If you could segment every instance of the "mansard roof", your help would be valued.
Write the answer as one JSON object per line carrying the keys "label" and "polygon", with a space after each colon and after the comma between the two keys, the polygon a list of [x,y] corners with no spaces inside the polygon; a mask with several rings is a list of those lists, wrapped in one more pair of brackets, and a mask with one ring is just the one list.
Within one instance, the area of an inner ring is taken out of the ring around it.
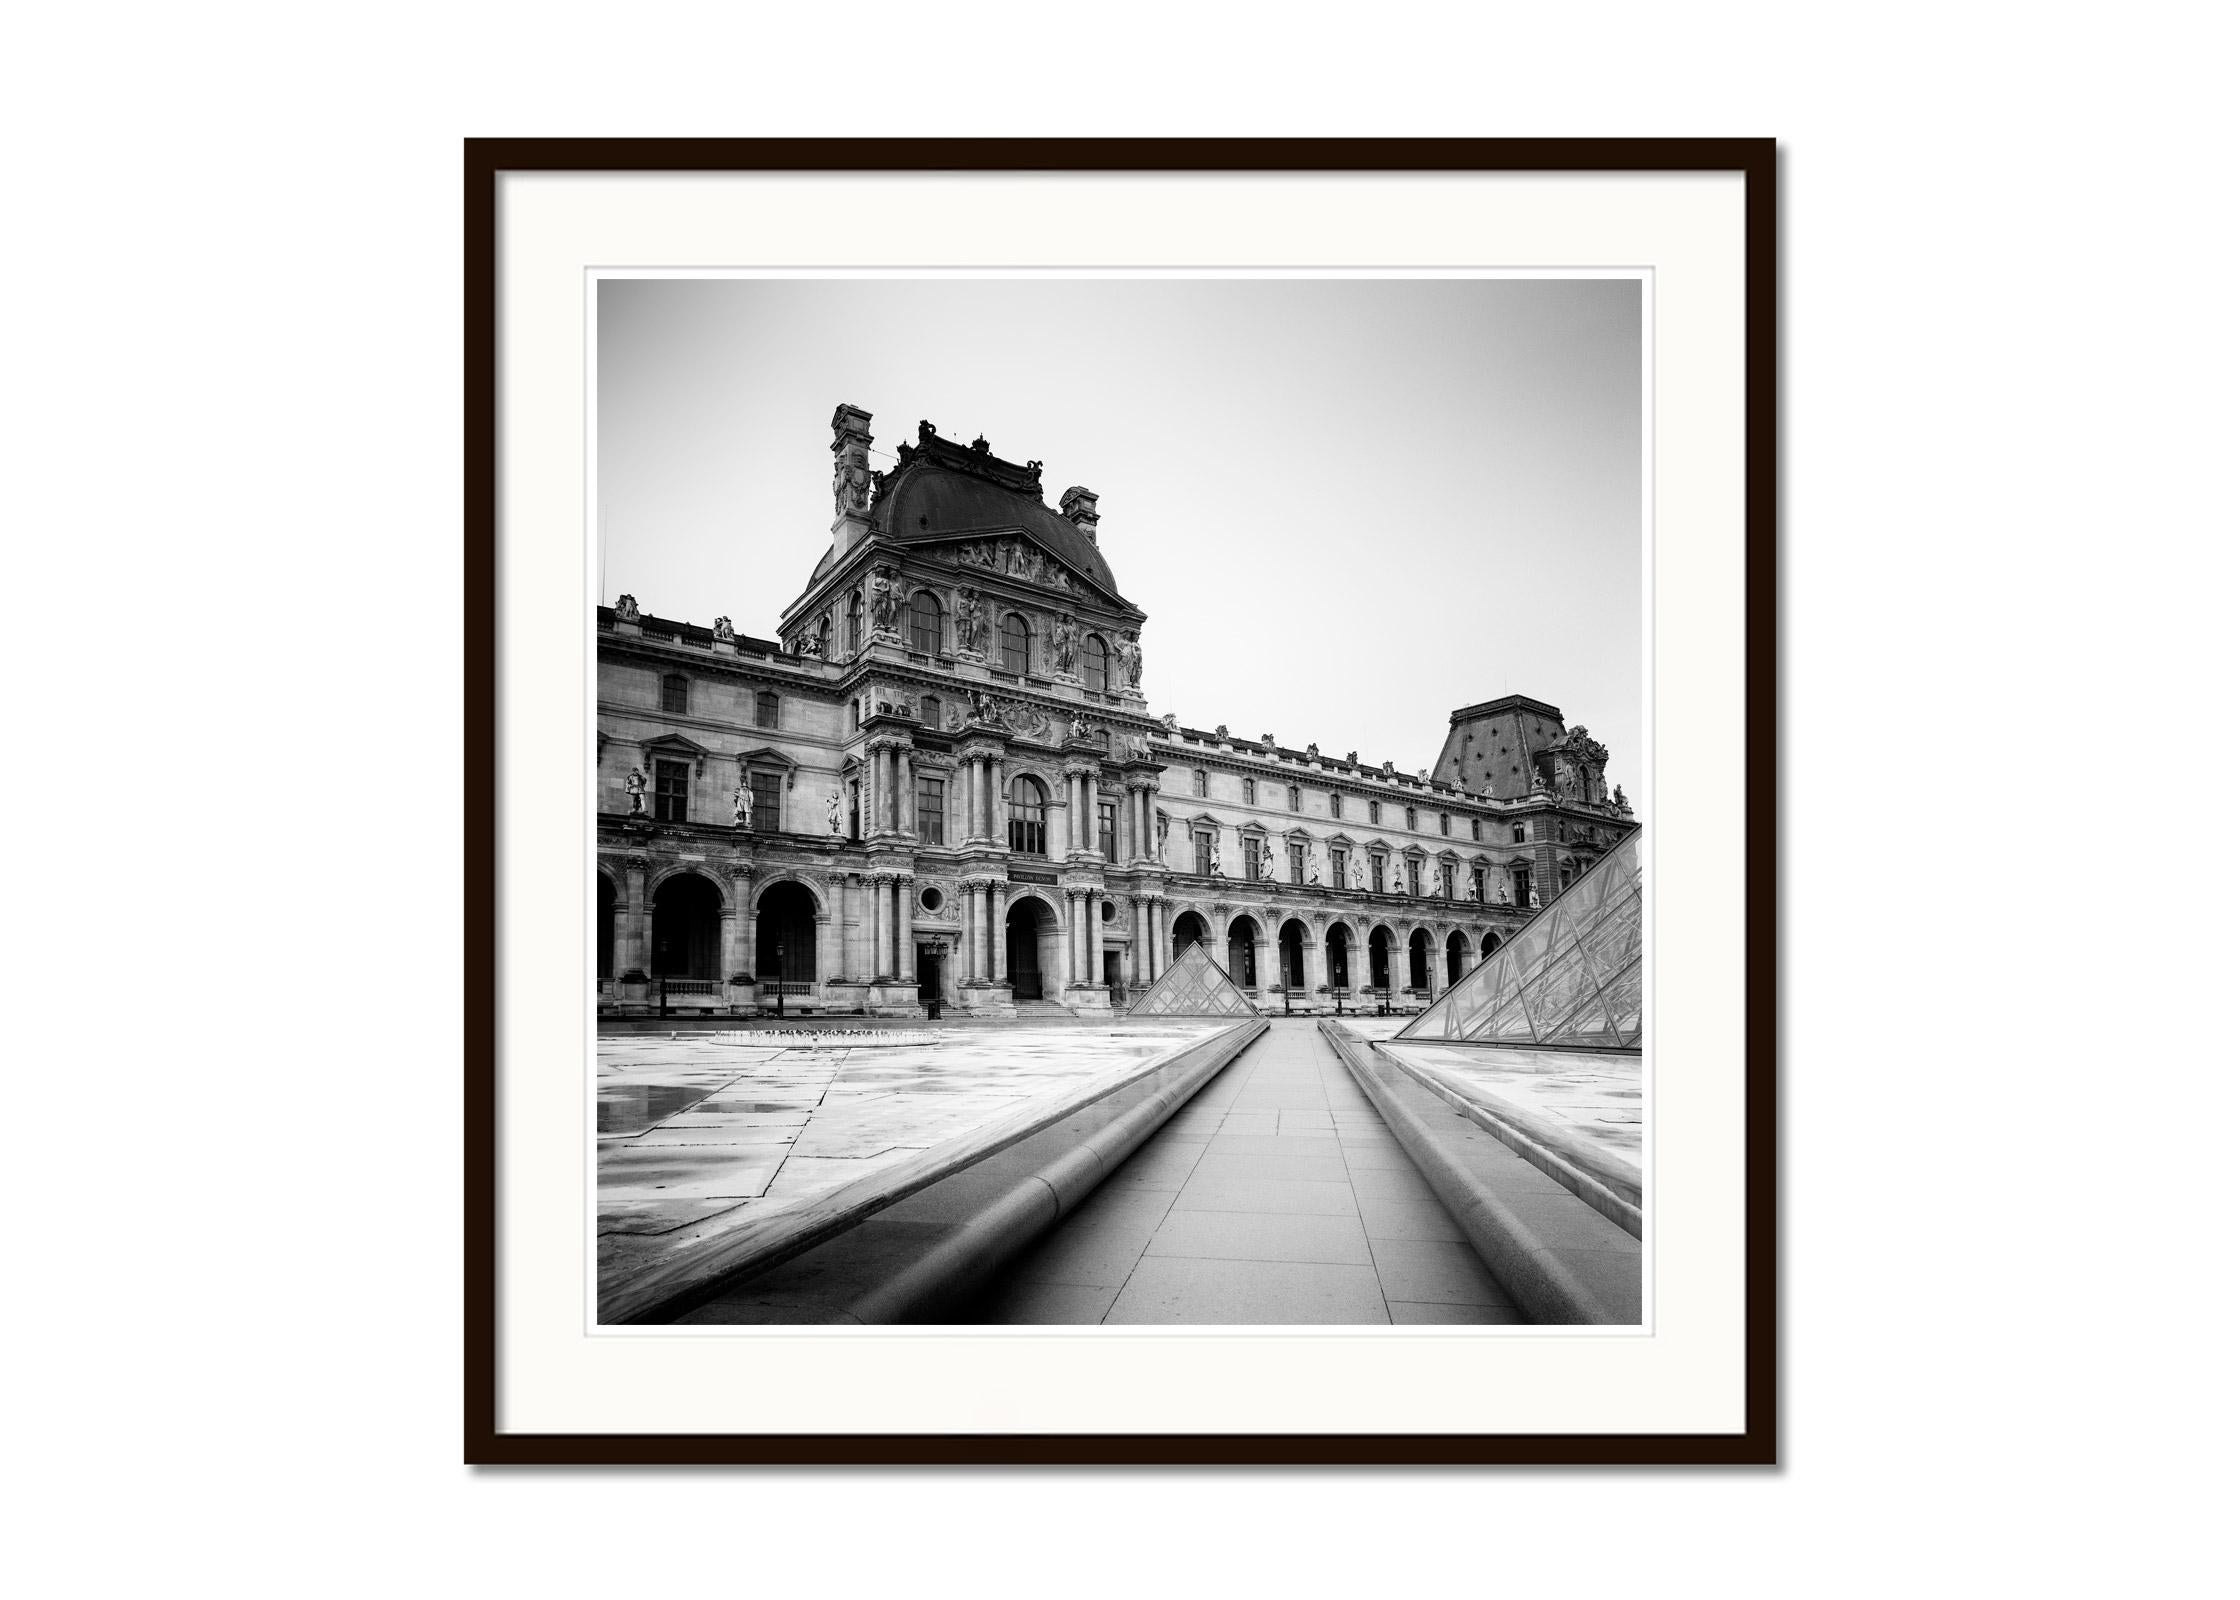
{"label": "mansard roof", "polygon": [[1110,595],[1120,595],[1110,568],[1096,545],[1074,523],[1043,503],[1040,461],[1018,465],[992,456],[983,440],[966,447],[940,437],[929,424],[920,423],[917,446],[901,445],[896,469],[882,477],[869,518],[874,533],[904,544],[944,541],[967,535],[1018,532]]}

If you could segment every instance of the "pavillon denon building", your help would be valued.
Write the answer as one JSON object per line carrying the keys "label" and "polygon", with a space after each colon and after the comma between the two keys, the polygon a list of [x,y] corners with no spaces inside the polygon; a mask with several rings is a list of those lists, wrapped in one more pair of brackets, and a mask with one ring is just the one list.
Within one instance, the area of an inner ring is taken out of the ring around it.
{"label": "pavillon denon building", "polygon": [[835,513],[830,545],[780,619],[778,640],[643,614],[629,595],[598,609],[597,960],[602,1011],[653,1011],[917,1013],[932,994],[968,1013],[1105,1012],[1157,977],[1184,944],[1201,940],[1266,1011],[1425,1006],[1635,825],[1621,789],[1605,789],[1606,750],[1547,703],[1514,694],[1453,710],[1435,766],[1418,771],[1149,715],[1139,684],[1145,615],[1124,597],[1098,541],[1097,496],[1076,486],[1046,506],[1039,461],[1016,465],[920,426],[891,473],[870,471],[870,414],[844,404],[832,416]]}

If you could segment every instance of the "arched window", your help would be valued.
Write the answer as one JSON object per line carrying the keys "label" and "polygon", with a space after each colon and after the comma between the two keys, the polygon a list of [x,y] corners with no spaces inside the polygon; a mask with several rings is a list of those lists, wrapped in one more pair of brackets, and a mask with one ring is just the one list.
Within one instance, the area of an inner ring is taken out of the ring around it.
{"label": "arched window", "polygon": [[1021,774],[1013,780],[1010,793],[1009,849],[1028,854],[1045,854],[1045,817],[1047,794],[1040,782],[1031,776]]}
{"label": "arched window", "polygon": [[1106,647],[1100,636],[1090,633],[1085,636],[1080,653],[1081,669],[1084,685],[1088,690],[1102,692],[1108,687],[1108,660]]}
{"label": "arched window", "polygon": [[931,654],[940,651],[942,631],[942,613],[939,603],[931,593],[921,590],[911,598],[909,609],[909,647],[914,651]]}
{"label": "arched window", "polygon": [[863,602],[860,593],[851,593],[847,606],[847,648],[851,656],[862,649]]}
{"label": "arched window", "polygon": [[999,639],[1001,662],[1004,671],[1020,674],[1027,673],[1029,662],[1029,633],[1024,620],[1014,612],[1003,617],[999,626]]}
{"label": "arched window", "polygon": [[830,615],[826,614],[819,619],[817,626],[818,651],[821,658],[829,659],[832,654],[832,621]]}

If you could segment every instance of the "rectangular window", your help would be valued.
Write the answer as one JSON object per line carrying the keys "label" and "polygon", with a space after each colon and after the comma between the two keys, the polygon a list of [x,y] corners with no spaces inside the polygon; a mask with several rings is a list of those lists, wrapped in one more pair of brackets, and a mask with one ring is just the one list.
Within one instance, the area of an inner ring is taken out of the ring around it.
{"label": "rectangular window", "polygon": [[1193,789],[1196,797],[1205,798],[1208,793],[1208,780],[1207,773],[1202,769],[1194,769],[1193,774]]}
{"label": "rectangular window", "polygon": [[1330,816],[1336,820],[1344,816],[1344,800],[1341,794],[1333,793],[1330,798]]}
{"label": "rectangular window", "polygon": [[1439,830],[1442,835],[1449,835],[1451,831],[1450,826],[1450,815],[1442,812],[1439,817]]}
{"label": "rectangular window", "polygon": [[664,713],[684,714],[688,707],[688,688],[686,678],[680,674],[668,674],[663,677],[661,684],[661,708]]}
{"label": "rectangular window", "polygon": [[1301,789],[1295,785],[1289,787],[1288,796],[1288,802],[1289,810],[1295,813],[1302,809],[1303,798]]}
{"label": "rectangular window", "polygon": [[1306,882],[1306,846],[1302,843],[1293,842],[1288,846],[1293,884],[1302,884]]}
{"label": "rectangular window", "polygon": [[779,786],[779,774],[767,772],[755,772],[750,775],[752,814],[752,826],[758,833],[777,833],[780,829]]}
{"label": "rectangular window", "polygon": [[1407,861],[1406,874],[1407,891],[1410,896],[1419,896],[1421,892],[1421,870],[1419,861],[1412,859]]}
{"label": "rectangular window", "polygon": [[1405,824],[1408,830],[1415,831],[1418,826],[1417,808],[1410,806],[1405,809]]}
{"label": "rectangular window", "polygon": [[1339,847],[1331,847],[1332,877],[1334,885],[1340,887],[1348,887],[1347,877],[1349,858],[1348,852]]}
{"label": "rectangular window", "polygon": [[1260,855],[1263,841],[1254,837],[1240,835],[1243,860],[1245,882],[1261,882]]}
{"label": "rectangular window", "polygon": [[920,721],[929,728],[940,728],[942,709],[940,700],[934,696],[926,696],[921,699],[920,710]]}
{"label": "rectangular window", "polygon": [[1482,904],[1486,898],[1486,873],[1484,868],[1473,868],[1471,876],[1472,898]]}
{"label": "rectangular window", "polygon": [[780,725],[780,708],[779,697],[774,691],[759,691],[755,697],[755,715],[756,725],[774,729]]}
{"label": "rectangular window", "polygon": [[1451,900],[1454,896],[1455,868],[1451,865],[1442,865],[1440,869],[1441,895]]}
{"label": "rectangular window", "polygon": [[1117,815],[1117,804],[1110,802],[1100,802],[1097,807],[1098,835],[1100,852],[1107,862],[1117,863],[1116,819]]}
{"label": "rectangular window", "polygon": [[944,843],[944,781],[939,778],[918,775],[916,779],[917,831],[920,842],[927,845],[940,845]]}
{"label": "rectangular window", "polygon": [[681,822],[686,820],[690,770],[688,762],[657,760],[655,764],[655,816],[657,821]]}
{"label": "rectangular window", "polygon": [[1526,842],[1526,828],[1522,822],[1515,822],[1511,826],[1512,843],[1521,844]]}
{"label": "rectangular window", "polygon": [[1471,837],[1474,843],[1482,841],[1482,819],[1473,816],[1470,823],[1471,831]]}
{"label": "rectangular window", "polygon": [[1246,805],[1256,805],[1256,781],[1248,776],[1243,781],[1243,800]]}
{"label": "rectangular window", "polygon": [[1386,856],[1372,853],[1370,860],[1370,872],[1371,884],[1374,892],[1381,894],[1386,892]]}
{"label": "rectangular window", "polygon": [[1381,801],[1372,798],[1369,802],[1369,822],[1373,825],[1381,823]]}
{"label": "rectangular window", "polygon": [[1195,872],[1200,875],[1209,875],[1211,871],[1213,836],[1209,831],[1199,830],[1194,832],[1194,850]]}

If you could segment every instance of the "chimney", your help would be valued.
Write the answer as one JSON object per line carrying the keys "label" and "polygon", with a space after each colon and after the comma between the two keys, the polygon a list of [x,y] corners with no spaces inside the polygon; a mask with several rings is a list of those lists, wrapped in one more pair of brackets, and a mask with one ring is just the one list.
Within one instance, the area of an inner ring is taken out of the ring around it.
{"label": "chimney", "polygon": [[1068,488],[1061,498],[1059,511],[1081,530],[1093,545],[1097,542],[1097,526],[1099,519],[1096,508],[1098,496],[1084,487],[1074,486]]}
{"label": "chimney", "polygon": [[868,515],[871,504],[872,490],[869,454],[871,413],[844,403],[836,408],[831,420],[834,467],[833,489],[836,515],[832,528],[834,555],[840,555],[869,533]]}

